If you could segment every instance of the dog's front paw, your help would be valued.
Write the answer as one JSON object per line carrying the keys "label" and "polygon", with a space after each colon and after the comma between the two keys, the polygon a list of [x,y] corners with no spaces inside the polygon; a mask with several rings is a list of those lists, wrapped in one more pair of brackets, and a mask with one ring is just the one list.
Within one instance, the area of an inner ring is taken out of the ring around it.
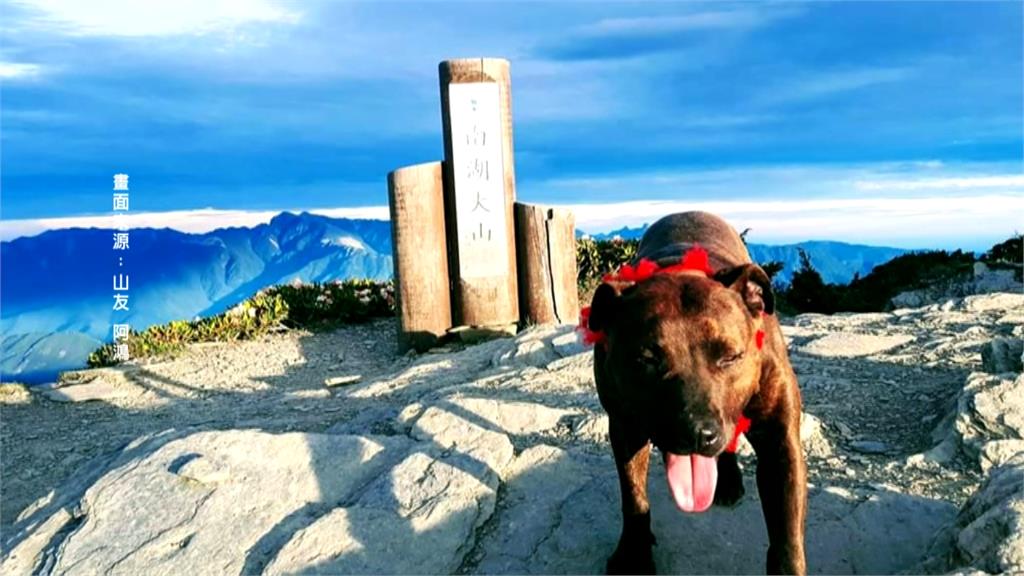
{"label": "dog's front paw", "polygon": [[656,539],[650,529],[650,513],[623,516],[623,529],[617,546],[614,552],[608,560],[606,566],[606,573],[611,575],[618,574],[655,574],[655,568],[652,551],[652,547],[656,544]]}
{"label": "dog's front paw", "polygon": [[723,453],[718,460],[718,478],[713,502],[715,506],[732,507],[737,505],[745,494],[745,490],[741,471],[735,453]]}
{"label": "dog's front paw", "polygon": [[610,575],[629,574],[656,574],[651,545],[625,545],[621,542],[606,564],[606,573]]}

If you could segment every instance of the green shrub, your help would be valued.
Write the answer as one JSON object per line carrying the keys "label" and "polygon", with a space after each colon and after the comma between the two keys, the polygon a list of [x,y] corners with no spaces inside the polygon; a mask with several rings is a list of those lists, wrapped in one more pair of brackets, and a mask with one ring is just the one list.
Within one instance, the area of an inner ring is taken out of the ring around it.
{"label": "green shrub", "polygon": [[284,322],[285,326],[311,329],[329,329],[340,325],[365,321],[377,317],[389,316],[395,314],[394,288],[392,282],[379,282],[368,280],[348,280],[328,283],[300,284],[296,283],[274,287],[270,291],[283,297],[288,306],[289,311]]}
{"label": "green shrub", "polygon": [[784,262],[778,261],[769,261],[769,262],[761,264],[760,265],[770,280],[774,280],[775,276],[782,271],[785,266]]}
{"label": "green shrub", "polygon": [[966,280],[971,277],[974,260],[974,255],[957,250],[952,252],[942,251],[923,251],[904,254],[876,267],[865,277],[856,276],[846,285],[824,283],[820,275],[813,267],[805,252],[801,251],[801,268],[795,273],[789,286],[778,289],[777,294],[780,310],[789,313],[879,312],[885,310],[893,297],[902,292],[926,287],[935,283]]}
{"label": "green shrub", "polygon": [[866,276],[853,279],[847,286],[840,287],[838,296],[837,311],[865,312],[885,311],[892,298],[902,292],[923,288],[936,283],[969,280],[973,275],[974,254],[957,250],[952,252],[942,251],[926,251],[904,254],[876,267]]}
{"label": "green shrub", "polygon": [[[176,354],[189,343],[242,340],[255,338],[278,326],[319,330],[333,328],[340,325],[393,315],[395,309],[393,283],[364,280],[347,280],[324,283],[296,283],[267,288],[225,312],[216,316],[188,321],[180,320],[148,328],[140,332],[132,331],[122,343],[127,343],[130,359]],[[102,345],[88,357],[89,367],[109,366],[119,363],[115,358],[115,343]]]}
{"label": "green shrub", "polygon": [[806,251],[800,248],[799,253],[801,266],[793,275],[789,285],[782,293],[780,309],[787,312],[795,311],[800,312],[830,313],[835,311],[836,286],[825,283],[820,274],[813,266]]}
{"label": "green shrub", "polygon": [[580,301],[584,303],[588,303],[604,275],[614,271],[634,258],[639,246],[639,239],[625,240],[621,239],[599,240],[585,237],[577,240],[577,278]]}
{"label": "green shrub", "polygon": [[984,262],[988,264],[1024,264],[1024,235],[1017,234],[1005,241],[995,245],[980,258]]}
{"label": "green shrub", "polygon": [[1017,234],[1005,241],[995,245],[979,259],[991,268],[1009,268],[1013,269],[1015,278],[1018,282],[1024,280],[1024,235]]}

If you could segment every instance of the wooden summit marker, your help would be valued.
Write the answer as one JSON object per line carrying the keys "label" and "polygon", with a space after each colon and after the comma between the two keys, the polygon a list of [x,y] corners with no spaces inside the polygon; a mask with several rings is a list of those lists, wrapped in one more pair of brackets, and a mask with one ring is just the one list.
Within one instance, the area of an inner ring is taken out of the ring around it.
{"label": "wooden summit marker", "polygon": [[439,70],[445,157],[444,168],[445,217],[447,229],[449,275],[451,284],[451,313],[453,324],[504,330],[518,321],[519,313],[513,208],[515,189],[509,63],[506,59],[451,59],[440,63]]}
{"label": "wooden summit marker", "polygon": [[524,325],[575,322],[578,308],[574,222],[570,212],[516,203],[509,69],[507,60],[474,58],[443,61],[439,66],[445,160],[401,168],[388,175],[400,349],[415,348],[422,351],[452,336],[467,341],[515,332],[518,320]]}

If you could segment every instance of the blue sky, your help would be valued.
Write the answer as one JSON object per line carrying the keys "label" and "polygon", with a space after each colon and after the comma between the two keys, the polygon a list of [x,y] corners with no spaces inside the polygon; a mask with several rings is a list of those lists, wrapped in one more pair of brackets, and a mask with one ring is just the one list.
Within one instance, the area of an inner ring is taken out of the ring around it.
{"label": "blue sky", "polygon": [[109,214],[112,173],[131,175],[132,211],[141,221],[198,230],[219,222],[254,223],[281,209],[334,210],[359,206],[365,214],[386,216],[385,174],[398,167],[442,157],[437,62],[452,57],[497,56],[511,60],[518,192],[522,200],[576,207],[580,228],[598,231],[649,221],[667,211],[697,207],[723,212],[736,226],[753,227],[756,240],[777,242],[826,238],[910,247],[984,247],[1024,227],[1022,44],[1021,2],[610,3],[606,2],[271,2],[264,0],[96,0],[5,0],[0,51],[3,237],[82,222],[84,216]]}

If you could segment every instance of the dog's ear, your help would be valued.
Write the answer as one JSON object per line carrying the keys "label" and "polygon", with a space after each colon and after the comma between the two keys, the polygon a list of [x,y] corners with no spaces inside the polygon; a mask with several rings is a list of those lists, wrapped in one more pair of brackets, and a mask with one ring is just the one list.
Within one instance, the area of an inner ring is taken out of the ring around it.
{"label": "dog's ear", "polygon": [[770,278],[761,267],[755,264],[744,264],[731,268],[722,269],[715,274],[714,279],[740,294],[750,311],[755,315],[761,313],[773,314],[775,301]]}
{"label": "dog's ear", "polygon": [[613,324],[618,312],[620,301],[621,287],[614,283],[605,282],[598,286],[593,296],[588,323],[588,328],[594,332],[604,332]]}

